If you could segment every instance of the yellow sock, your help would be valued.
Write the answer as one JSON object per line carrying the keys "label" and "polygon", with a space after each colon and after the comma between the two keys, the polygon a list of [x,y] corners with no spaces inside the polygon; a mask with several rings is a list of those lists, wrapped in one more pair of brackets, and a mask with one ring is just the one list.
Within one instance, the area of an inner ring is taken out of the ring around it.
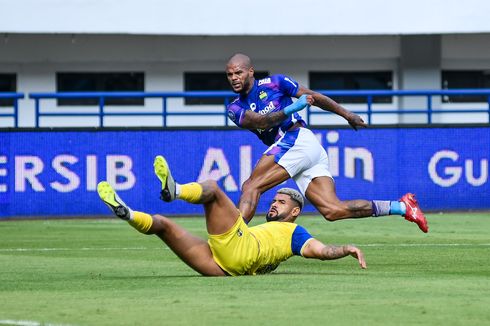
{"label": "yellow sock", "polygon": [[153,222],[153,221],[152,217],[148,214],[136,211],[133,211],[133,217],[132,219],[128,221],[128,223],[141,233],[147,233],[151,227]]}
{"label": "yellow sock", "polygon": [[201,198],[202,192],[203,191],[202,187],[199,183],[193,182],[192,183],[184,184],[180,185],[180,193],[178,197],[178,198],[186,201],[190,203],[198,203]]}

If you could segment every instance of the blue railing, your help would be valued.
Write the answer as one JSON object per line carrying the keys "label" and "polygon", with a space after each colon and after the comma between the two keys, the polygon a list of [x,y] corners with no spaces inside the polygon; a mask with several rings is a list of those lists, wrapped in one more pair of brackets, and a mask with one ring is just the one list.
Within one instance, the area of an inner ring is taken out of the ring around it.
{"label": "blue railing", "polygon": [[[228,122],[226,111],[220,112],[214,112],[197,110],[190,112],[169,112],[167,100],[170,98],[223,98],[224,107],[226,107],[230,99],[236,97],[236,93],[225,91],[216,91],[210,92],[196,91],[190,92],[101,92],[83,93],[79,92],[51,93],[33,93],[29,94],[29,98],[34,99],[36,116],[35,122],[35,126],[39,127],[39,120],[41,116],[99,116],[99,126],[104,127],[104,116],[155,116],[162,117],[163,121],[163,127],[167,126],[167,118],[170,116],[184,116],[211,115],[223,117],[225,126],[229,125]],[[98,99],[99,107],[98,113],[89,113],[49,112],[41,112],[40,100],[45,99],[82,99],[84,98]],[[162,98],[162,106],[161,111],[157,113],[153,112],[105,112],[105,100],[114,98]]]}
{"label": "blue railing", "polygon": [[[367,123],[372,124],[372,114],[399,114],[403,115],[408,114],[427,114],[427,124],[432,124],[432,117],[434,114],[451,113],[486,113],[488,116],[488,121],[490,124],[490,89],[454,89],[452,90],[396,90],[392,91],[374,90],[352,91],[318,91],[321,93],[333,97],[337,96],[350,97],[363,97],[367,99],[367,106],[366,111],[354,111],[355,113],[367,115],[368,119]],[[426,97],[426,109],[395,110],[373,110],[373,101],[374,97],[388,96],[411,97],[422,96]],[[485,109],[433,109],[433,96],[466,96],[486,96],[487,108]],[[307,113],[309,120],[312,113],[321,114],[324,112],[312,112],[309,109]]]}
{"label": "blue railing", "polygon": [[[39,127],[40,117],[47,116],[97,116],[99,120],[99,126],[104,127],[104,116],[157,116],[163,118],[163,127],[167,126],[167,120],[169,116],[194,116],[211,115],[223,118],[224,125],[228,127],[228,120],[225,108],[231,99],[235,98],[236,94],[227,91],[199,92],[105,92],[83,93],[32,93],[28,96],[35,101],[35,127]],[[372,117],[376,114],[396,114],[400,115],[425,114],[427,118],[427,123],[431,125],[434,114],[451,113],[486,113],[490,124],[490,89],[455,89],[453,90],[399,90],[387,91],[383,90],[343,91],[337,91],[319,90],[320,93],[333,97],[360,97],[366,99],[366,108],[362,110],[354,110],[353,112],[367,116],[367,123],[372,125]],[[162,106],[160,112],[111,112],[106,110],[106,100],[114,98],[162,98]],[[98,113],[52,112],[42,112],[40,103],[42,99],[83,99],[98,99]],[[167,102],[168,98],[223,98],[224,108],[222,112],[203,111],[199,108],[188,112],[169,112]],[[433,96],[469,96],[477,96],[486,97],[487,107],[482,109],[442,109],[433,107]],[[426,108],[391,110],[373,108],[375,97],[425,97]],[[312,115],[325,114],[329,112],[308,109],[306,115],[309,122]]]}
{"label": "blue railing", "polygon": [[[24,94],[22,93],[8,92],[4,93],[0,93],[0,99],[5,99],[9,100],[9,99],[13,100],[13,110],[9,107],[0,107],[0,117],[12,117],[14,121],[14,127],[18,127],[18,103],[19,99],[23,99],[24,98]],[[12,111],[13,112],[4,112],[4,110]]]}

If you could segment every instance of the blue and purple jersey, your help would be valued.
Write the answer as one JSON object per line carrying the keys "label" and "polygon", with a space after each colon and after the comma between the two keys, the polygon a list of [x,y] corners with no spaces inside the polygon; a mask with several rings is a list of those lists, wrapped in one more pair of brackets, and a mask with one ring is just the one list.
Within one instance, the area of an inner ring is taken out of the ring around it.
{"label": "blue and purple jersey", "polygon": [[[289,77],[282,75],[274,75],[255,81],[250,92],[246,95],[241,95],[227,106],[228,116],[237,126],[242,128],[242,120],[247,110],[251,110],[262,115],[272,112],[276,112],[282,110],[293,102],[291,98],[297,94],[299,86],[298,83]],[[291,126],[297,122],[301,122],[306,127],[306,123],[297,112],[285,119],[280,125],[266,130],[258,129],[250,130],[254,133],[261,139],[263,143],[269,146],[279,139]]]}

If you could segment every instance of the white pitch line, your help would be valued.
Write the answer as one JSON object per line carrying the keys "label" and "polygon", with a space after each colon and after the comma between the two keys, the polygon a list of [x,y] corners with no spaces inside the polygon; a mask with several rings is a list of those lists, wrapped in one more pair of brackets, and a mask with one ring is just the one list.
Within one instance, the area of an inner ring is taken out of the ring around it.
{"label": "white pitch line", "polygon": [[[54,251],[126,251],[159,250],[168,250],[168,247],[151,248],[143,247],[124,247],[100,248],[96,247],[92,248],[86,247],[80,248],[0,248],[0,252],[31,252]],[[357,246],[362,247],[445,247],[443,246],[452,247],[466,246],[471,247],[489,247],[490,243],[479,243],[475,244],[467,243],[430,243],[426,244],[420,243],[411,243],[389,244],[375,243],[373,244],[356,244]]]}
{"label": "white pitch line", "polygon": [[419,243],[403,243],[399,244],[358,244],[359,246],[368,247],[426,247],[424,246],[430,247],[434,247],[455,246],[484,246],[482,247],[490,246],[490,243],[471,244],[469,243],[431,243],[427,244]]}
{"label": "white pitch line", "polygon": [[85,247],[83,248],[0,248],[0,252],[24,252],[47,251],[114,251],[137,250],[135,251],[142,250],[154,250],[169,249],[165,247],[157,248],[134,247],[110,248],[89,248]]}
{"label": "white pitch line", "polygon": [[21,320],[0,320],[0,325],[7,325],[26,326],[73,326],[75,325],[63,324],[54,324],[50,323],[33,321]]}

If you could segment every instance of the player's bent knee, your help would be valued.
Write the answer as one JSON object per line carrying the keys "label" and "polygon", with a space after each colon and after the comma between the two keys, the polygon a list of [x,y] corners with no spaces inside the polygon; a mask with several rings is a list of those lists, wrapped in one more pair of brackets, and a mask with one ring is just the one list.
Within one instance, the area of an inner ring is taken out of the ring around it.
{"label": "player's bent knee", "polygon": [[323,217],[328,221],[332,222],[337,220],[341,218],[343,210],[333,205],[328,207],[323,207],[319,210]]}
{"label": "player's bent knee", "polygon": [[253,181],[252,183],[251,179],[247,179],[242,185],[242,193],[243,191],[247,191],[252,188],[253,188]]}
{"label": "player's bent knee", "polygon": [[202,185],[205,193],[211,194],[214,199],[225,194],[224,193],[223,191],[215,180],[207,180],[202,183]]}
{"label": "player's bent knee", "polygon": [[165,223],[166,218],[163,216],[159,214],[154,214],[156,215],[152,215],[153,222],[154,224],[156,223],[161,224]]}
{"label": "player's bent knee", "polygon": [[324,214],[322,213],[323,216],[327,221],[332,222],[338,220],[335,218],[336,217],[332,215],[327,213],[328,214]]}
{"label": "player's bent knee", "polygon": [[220,189],[216,181],[211,179],[205,180],[207,181],[202,182],[202,186],[208,189],[213,192],[217,192]]}
{"label": "player's bent knee", "polygon": [[252,180],[249,179],[245,181],[242,186],[242,195],[246,194],[249,195],[255,195],[256,193],[260,193],[260,190],[257,184],[252,181]]}
{"label": "player's bent knee", "polygon": [[156,214],[152,216],[152,224],[149,230],[146,234],[155,234],[160,233],[168,229],[167,225],[169,220],[165,217],[161,215],[157,214]]}

